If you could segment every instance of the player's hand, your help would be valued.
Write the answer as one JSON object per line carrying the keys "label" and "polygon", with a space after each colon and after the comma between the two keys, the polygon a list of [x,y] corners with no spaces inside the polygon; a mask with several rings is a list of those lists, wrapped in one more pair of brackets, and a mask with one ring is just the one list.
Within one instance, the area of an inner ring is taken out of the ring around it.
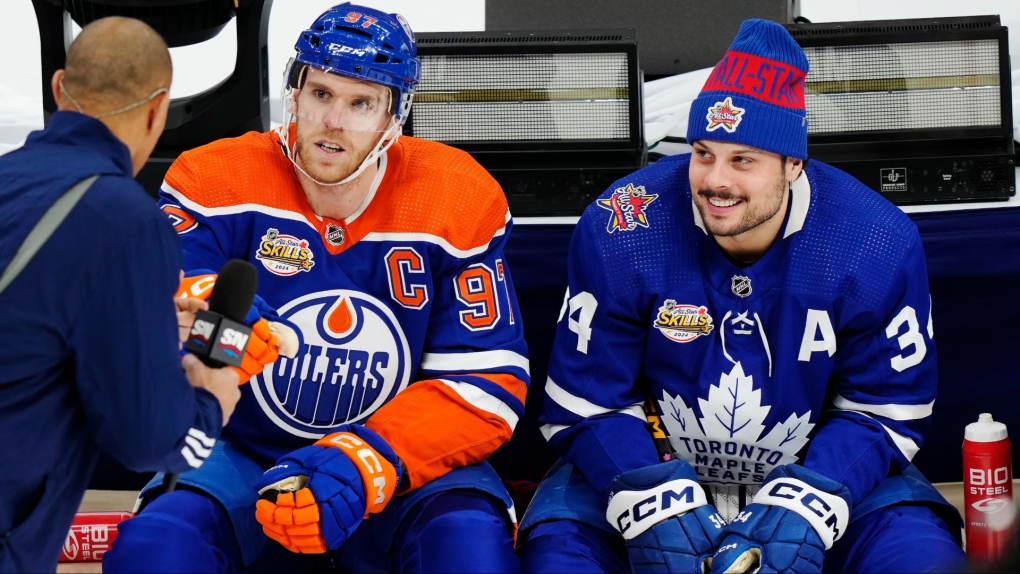
{"label": "player's hand", "polygon": [[705,571],[704,564],[716,548],[724,527],[724,520],[708,502],[704,491],[697,481],[697,475],[689,463],[678,458],[667,462],[623,473],[611,481],[607,520],[625,537],[632,573],[671,573],[700,574]]}
{"label": "player's hand", "polygon": [[341,547],[364,519],[383,510],[393,497],[400,478],[400,463],[396,455],[381,436],[363,426],[353,424],[340,427],[341,431],[325,436],[313,445],[299,449],[280,458],[275,466],[269,469],[255,487],[260,495],[256,509],[256,519],[262,524],[265,534],[295,553],[321,553]]}
{"label": "player's hand", "polygon": [[222,412],[222,423],[225,427],[235,407],[241,396],[237,373],[230,369],[220,368],[211,368],[202,363],[196,356],[189,353],[182,356],[182,364],[184,368],[186,377],[192,386],[206,389],[216,397],[220,404]]}
{"label": "player's hand", "polygon": [[723,539],[712,561],[712,573],[733,572],[820,572],[825,552],[842,536],[849,521],[850,494],[845,486],[798,465],[789,464],[778,467],[770,473],[758,494],[725,529]]}
{"label": "player's hand", "polygon": [[[254,376],[262,372],[266,366],[275,362],[280,355],[290,358],[295,357],[300,345],[298,336],[294,329],[283,323],[267,321],[259,316],[259,305],[254,304],[244,322],[251,322],[252,330],[240,367],[231,367],[239,376],[240,384],[245,384]],[[208,309],[207,301],[213,290],[217,276],[213,273],[199,274],[184,278],[182,273],[181,281],[175,297],[178,308],[178,323],[183,342],[187,340],[191,325],[194,321],[194,312],[200,309]],[[180,309],[186,305],[190,311],[190,321],[186,313]],[[204,307],[200,306],[199,302],[205,303]],[[186,322],[187,330],[183,327]]]}
{"label": "player's hand", "polygon": [[188,297],[186,298],[175,298],[175,303],[177,320],[179,331],[179,349],[188,338],[195,319],[196,312],[200,310],[208,310],[208,305],[207,301],[197,298]]}
{"label": "player's hand", "polygon": [[269,322],[264,319],[260,319],[252,325],[252,332],[247,343],[240,367],[229,366],[239,375],[239,384],[245,384],[254,376],[262,372],[266,366],[276,361],[279,355],[277,337],[271,331]]}

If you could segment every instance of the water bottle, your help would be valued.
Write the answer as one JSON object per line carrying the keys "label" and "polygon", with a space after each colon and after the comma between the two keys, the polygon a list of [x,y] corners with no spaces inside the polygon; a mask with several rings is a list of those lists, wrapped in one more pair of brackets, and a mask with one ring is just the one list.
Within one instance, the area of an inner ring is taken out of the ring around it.
{"label": "water bottle", "polygon": [[1013,501],[1012,482],[1011,447],[1006,427],[1003,423],[994,421],[991,414],[982,413],[977,422],[966,425],[963,447],[963,463],[966,547],[970,561],[977,563],[986,563],[1001,559],[1012,541],[1016,513]]}

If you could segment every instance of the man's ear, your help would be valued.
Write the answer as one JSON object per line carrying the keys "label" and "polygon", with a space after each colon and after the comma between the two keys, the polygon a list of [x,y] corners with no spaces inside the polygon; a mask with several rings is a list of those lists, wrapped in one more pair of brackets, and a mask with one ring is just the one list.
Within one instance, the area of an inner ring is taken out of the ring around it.
{"label": "man's ear", "polygon": [[153,100],[147,108],[147,124],[146,122],[147,133],[151,133],[154,130],[158,129],[162,130],[161,124],[165,124],[165,119],[167,114],[170,101],[169,94],[165,93],[158,96]]}
{"label": "man's ear", "polygon": [[804,161],[798,158],[788,157],[786,165],[784,167],[786,180],[791,183],[799,177],[803,169]]}
{"label": "man's ear", "polygon": [[61,100],[63,96],[60,89],[60,82],[63,77],[65,72],[62,68],[53,73],[51,80],[51,88],[55,103],[57,103],[58,109]]}

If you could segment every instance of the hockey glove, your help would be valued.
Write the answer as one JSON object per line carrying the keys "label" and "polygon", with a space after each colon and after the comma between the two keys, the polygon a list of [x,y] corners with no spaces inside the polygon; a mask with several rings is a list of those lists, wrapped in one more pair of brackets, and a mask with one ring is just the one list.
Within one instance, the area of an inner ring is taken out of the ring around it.
{"label": "hockey glove", "polygon": [[697,475],[689,463],[678,458],[664,463],[622,473],[610,483],[610,500],[607,511],[607,520],[625,537],[632,573],[673,573],[700,574],[708,569],[702,565],[716,548],[723,530],[724,520],[707,501],[704,491],[697,481]]}
{"label": "hockey glove", "polygon": [[[296,331],[284,323],[267,321],[259,315],[264,310],[270,310],[267,304],[256,295],[256,302],[245,317],[245,323],[252,325],[252,333],[249,338],[241,366],[237,367],[230,366],[239,376],[240,384],[245,384],[254,376],[262,372],[266,366],[276,361],[279,355],[291,358],[296,356],[300,343]],[[176,297],[191,297],[208,301],[213,289],[217,275],[213,273],[205,273],[183,278],[179,286]]]}
{"label": "hockey glove", "polygon": [[340,426],[341,431],[325,436],[312,445],[299,449],[280,458],[275,466],[269,469],[255,487],[261,496],[256,505],[256,519],[262,524],[265,534],[294,553],[321,553],[341,547],[363,520],[371,514],[381,512],[393,497],[400,477],[400,463],[394,452],[378,434],[360,425],[353,424]]}
{"label": "hockey glove", "polygon": [[777,467],[768,476],[760,491],[753,499],[726,528],[722,542],[712,561],[712,572],[798,572],[820,572],[825,552],[842,536],[849,521],[850,495],[846,487],[799,465],[790,464]]}

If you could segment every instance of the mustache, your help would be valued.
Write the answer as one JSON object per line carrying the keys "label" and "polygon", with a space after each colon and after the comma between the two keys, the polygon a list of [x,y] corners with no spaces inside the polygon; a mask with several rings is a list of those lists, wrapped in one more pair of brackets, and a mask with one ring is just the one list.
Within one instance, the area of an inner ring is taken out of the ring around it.
{"label": "mustache", "polygon": [[697,190],[697,195],[706,198],[706,199],[715,198],[722,200],[742,200],[747,199],[742,195],[726,192],[716,192],[705,188]]}

